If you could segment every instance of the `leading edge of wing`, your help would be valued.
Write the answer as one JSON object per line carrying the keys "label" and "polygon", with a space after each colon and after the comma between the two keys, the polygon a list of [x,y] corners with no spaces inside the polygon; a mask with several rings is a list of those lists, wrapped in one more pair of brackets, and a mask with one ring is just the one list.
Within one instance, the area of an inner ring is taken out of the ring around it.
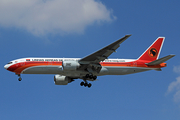
{"label": "leading edge of wing", "polygon": [[89,63],[98,63],[105,60],[106,59],[114,52],[115,52],[115,50],[119,47],[121,43],[125,41],[125,40],[131,36],[132,35],[125,35],[125,36],[118,40],[99,50],[79,60],[80,63],[86,63],[84,64]]}

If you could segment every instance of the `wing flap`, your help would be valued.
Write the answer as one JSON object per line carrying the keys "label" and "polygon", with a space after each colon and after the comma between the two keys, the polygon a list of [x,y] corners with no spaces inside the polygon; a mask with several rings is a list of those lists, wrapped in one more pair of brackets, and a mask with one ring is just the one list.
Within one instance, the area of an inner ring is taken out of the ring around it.
{"label": "wing flap", "polygon": [[168,60],[175,56],[176,55],[169,55],[167,56],[166,56],[162,58],[158,59],[146,64],[147,65],[157,65],[163,63]]}

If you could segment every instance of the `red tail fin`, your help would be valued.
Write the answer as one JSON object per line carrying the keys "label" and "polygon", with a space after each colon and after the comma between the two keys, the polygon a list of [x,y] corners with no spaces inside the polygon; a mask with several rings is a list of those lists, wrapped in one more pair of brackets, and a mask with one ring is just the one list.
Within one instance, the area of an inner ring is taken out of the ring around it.
{"label": "red tail fin", "polygon": [[157,38],[151,46],[138,58],[138,60],[142,60],[153,61],[157,59],[158,59],[161,49],[162,48],[165,37],[161,37]]}

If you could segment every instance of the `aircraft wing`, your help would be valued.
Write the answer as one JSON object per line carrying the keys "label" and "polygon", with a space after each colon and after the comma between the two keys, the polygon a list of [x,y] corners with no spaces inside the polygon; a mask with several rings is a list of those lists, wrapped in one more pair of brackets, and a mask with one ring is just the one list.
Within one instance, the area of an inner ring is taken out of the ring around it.
{"label": "aircraft wing", "polygon": [[96,63],[94,64],[98,63],[97,64],[102,61],[103,61],[109,57],[113,52],[116,52],[116,50],[120,45],[123,41],[124,41],[129,37],[132,35],[127,35],[122,38],[103,48],[83,58],[79,60],[79,63],[82,64],[87,64]]}
{"label": "aircraft wing", "polygon": [[123,41],[124,41],[129,37],[132,35],[127,35],[122,38],[103,48],[83,58],[79,60],[80,65],[81,63],[81,68],[80,66],[79,70],[83,70],[87,71],[91,73],[99,73],[102,67],[100,64],[100,62],[105,60],[106,59],[114,52],[116,52],[116,50],[120,45]]}

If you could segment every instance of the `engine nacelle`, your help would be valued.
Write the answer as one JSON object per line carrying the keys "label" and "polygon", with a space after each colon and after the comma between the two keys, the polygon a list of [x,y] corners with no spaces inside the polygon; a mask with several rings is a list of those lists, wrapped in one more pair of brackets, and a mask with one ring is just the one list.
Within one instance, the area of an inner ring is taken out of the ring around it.
{"label": "engine nacelle", "polygon": [[66,76],[56,75],[54,77],[54,81],[55,85],[66,85],[71,82],[72,82],[72,79]]}
{"label": "engine nacelle", "polygon": [[76,69],[81,66],[80,65],[77,61],[63,61],[62,66],[64,71],[65,70],[71,71],[78,70]]}

